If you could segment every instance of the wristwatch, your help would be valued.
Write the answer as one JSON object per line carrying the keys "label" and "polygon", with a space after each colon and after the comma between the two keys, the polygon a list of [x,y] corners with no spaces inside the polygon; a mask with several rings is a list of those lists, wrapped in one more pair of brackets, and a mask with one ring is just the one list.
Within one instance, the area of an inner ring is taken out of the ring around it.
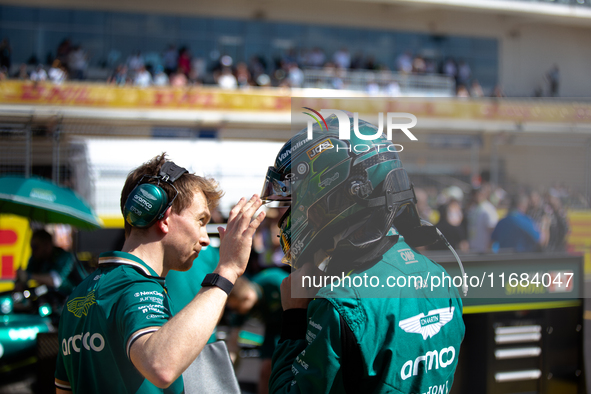
{"label": "wristwatch", "polygon": [[234,284],[225,278],[216,273],[211,273],[206,275],[201,285],[202,287],[217,286],[229,295],[233,288]]}

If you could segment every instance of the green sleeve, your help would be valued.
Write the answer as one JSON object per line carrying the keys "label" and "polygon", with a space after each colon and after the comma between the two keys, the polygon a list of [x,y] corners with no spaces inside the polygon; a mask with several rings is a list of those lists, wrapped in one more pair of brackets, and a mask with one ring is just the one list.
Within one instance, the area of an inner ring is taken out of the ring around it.
{"label": "green sleeve", "polygon": [[151,280],[137,281],[132,282],[127,279],[128,286],[120,292],[115,311],[116,317],[115,323],[120,337],[123,338],[124,349],[128,357],[131,345],[136,338],[141,334],[155,331],[154,327],[159,327],[164,325],[171,318],[173,314],[170,308],[169,299],[161,285],[156,282]]}
{"label": "green sleeve", "polygon": [[[344,392],[340,367],[341,350],[340,327],[340,317],[338,313],[330,303],[324,299],[316,299],[309,305],[307,316],[307,324],[304,338],[286,338],[282,334],[282,341],[277,346],[273,356],[273,367],[269,385],[271,393],[319,393]],[[284,328],[286,323],[292,325],[290,321],[284,321]]]}

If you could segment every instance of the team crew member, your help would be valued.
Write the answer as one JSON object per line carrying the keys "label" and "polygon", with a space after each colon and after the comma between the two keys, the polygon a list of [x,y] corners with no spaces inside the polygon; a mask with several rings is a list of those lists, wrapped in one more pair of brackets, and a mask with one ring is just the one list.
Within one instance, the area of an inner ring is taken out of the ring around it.
{"label": "team crew member", "polygon": [[[413,188],[392,144],[369,123],[358,121],[361,134],[376,136],[372,141],[363,140],[352,134],[350,139],[339,139],[339,122],[334,116],[327,119],[328,131],[314,131],[310,140],[305,129],[291,139],[279,152],[274,167],[270,167],[262,195],[263,200],[291,200],[291,208],[280,221],[282,242],[287,260],[297,270],[282,282],[281,295],[284,312],[281,338],[273,357],[273,367],[269,385],[271,393],[371,393],[394,392],[407,393],[450,392],[465,329],[462,318],[462,303],[456,288],[442,288],[434,294],[424,286],[387,287],[388,276],[405,279],[409,284],[412,276],[447,275],[444,269],[418,253],[412,246],[434,242],[437,233],[421,225],[416,208]],[[321,289],[314,300],[302,297],[311,289],[299,288],[304,277],[315,274],[348,278],[332,291],[330,285]],[[360,285],[366,276],[379,278],[380,282],[376,287]]]}
{"label": "team crew member", "polygon": [[206,225],[210,219],[210,210],[216,206],[221,194],[214,181],[194,175],[166,160],[163,153],[130,173],[123,189],[121,198],[128,234],[122,250],[101,254],[99,268],[79,285],[70,296],[60,322],[59,333],[60,348],[56,372],[56,393],[73,392],[83,393],[179,393],[183,391],[182,373],[196,358],[206,343],[219,319],[232,285],[245,269],[251,249],[252,236],[264,217],[263,213],[252,219],[261,202],[258,196],[242,200],[231,210],[226,230],[220,229],[221,242],[219,263],[213,274],[206,276],[200,291],[188,305],[175,314],[163,282],[169,270],[187,271],[202,248],[209,244]]}
{"label": "team crew member", "polygon": [[34,232],[31,239],[31,256],[27,266],[26,270],[18,269],[15,287],[16,291],[22,291],[27,285],[29,279],[35,280],[38,284],[48,286],[53,290],[60,292],[64,297],[70,294],[76,284],[71,275],[72,272],[75,268],[75,258],[73,254],[62,249],[54,245],[52,235],[42,228]]}

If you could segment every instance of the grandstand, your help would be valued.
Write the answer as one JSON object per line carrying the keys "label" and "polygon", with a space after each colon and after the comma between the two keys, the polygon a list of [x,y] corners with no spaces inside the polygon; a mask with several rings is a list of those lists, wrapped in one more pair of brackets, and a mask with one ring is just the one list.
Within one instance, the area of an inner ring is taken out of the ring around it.
{"label": "grandstand", "polygon": [[[78,2],[59,0],[49,2],[26,1],[0,1],[0,37],[8,38],[12,51],[10,76],[18,71],[19,64],[30,62],[29,68],[62,55],[57,52],[81,46],[87,58],[86,80],[105,83],[118,65],[128,64],[139,51],[146,66],[155,75],[157,68],[166,68],[166,49],[188,47],[197,76],[188,80],[205,87],[218,86],[219,71],[227,65],[235,70],[240,62],[246,63],[251,74],[246,86],[268,85],[293,88],[291,95],[306,96],[369,94],[381,96],[422,97],[453,97],[459,85],[469,85],[474,79],[480,83],[483,95],[499,95],[496,86],[507,97],[556,96],[584,101],[591,84],[586,65],[591,61],[591,54],[581,49],[591,47],[591,13],[586,1],[427,1],[335,1],[264,4],[224,1],[204,6],[176,0],[163,4],[155,1],[103,2]],[[523,156],[518,160],[503,160],[505,149],[489,130],[500,132],[529,131],[515,143],[520,146],[535,138],[537,148],[529,147],[532,157],[543,157],[543,149],[555,151],[559,161],[575,171],[565,181],[575,185],[589,202],[588,144],[581,125],[576,125],[577,135],[566,141],[563,133],[572,130],[571,122],[552,125],[551,129],[538,127],[528,120],[517,117],[502,125],[487,121],[456,126],[457,120],[432,118],[424,113],[418,127],[429,134],[448,133],[450,129],[477,136],[479,149],[462,147],[472,165],[468,171],[460,164],[447,171],[433,163],[416,164],[410,159],[411,168],[422,168],[428,173],[442,173],[469,181],[468,176],[493,168],[494,179],[515,184],[532,179],[530,172],[520,172],[521,163],[531,162],[532,158]],[[282,119],[277,108],[249,119],[242,108],[223,109],[221,117],[191,111],[191,105],[181,104],[189,112],[168,114],[165,110],[178,109],[174,100],[163,106],[157,97],[146,105],[166,109],[146,116],[143,112],[141,100],[129,101],[136,93],[121,93],[127,85],[121,90],[92,87],[89,94],[100,95],[117,92],[120,101],[106,104],[110,108],[128,106],[140,111],[91,112],[85,115],[78,109],[66,107],[59,113],[75,112],[72,118],[100,119],[117,118],[142,123],[148,128],[180,123],[184,126],[199,121],[197,129],[214,131],[219,138],[282,139],[287,128],[285,111]],[[67,88],[35,104],[73,103],[77,107],[89,104],[75,98],[84,88]],[[290,61],[302,68],[301,83],[291,83],[289,65]],[[437,152],[441,160],[452,163],[457,152]],[[278,101],[291,93],[279,90],[268,94]],[[449,60],[455,61],[456,77],[445,72]],[[469,66],[467,77],[459,77],[460,61]],[[428,150],[420,146],[413,156],[420,161]],[[554,88],[549,78],[555,64],[558,68]],[[240,97],[251,102],[254,96],[241,90]],[[449,143],[436,142],[429,136],[431,148]],[[28,101],[5,97],[4,103]],[[39,116],[45,109],[37,107],[34,112]],[[346,68],[339,67],[344,54]],[[20,115],[29,116],[21,105]],[[62,119],[68,124],[70,114]],[[574,156],[568,149],[578,150]]]}
{"label": "grandstand", "polygon": [[1,36],[10,38],[14,65],[31,60],[45,62],[48,54],[55,56],[59,44],[68,37],[73,45],[80,44],[87,51],[95,76],[106,79],[111,69],[138,50],[149,58],[163,53],[171,43],[179,48],[186,45],[194,56],[203,58],[208,64],[226,53],[236,62],[249,60],[253,55],[262,56],[268,68],[291,48],[297,50],[321,48],[328,57],[345,46],[353,57],[357,53],[395,71],[395,58],[408,50],[425,58],[440,62],[449,57],[465,60],[470,66],[473,74],[489,92],[498,83],[508,96],[530,97],[539,88],[545,89],[545,76],[554,64],[560,65],[560,96],[565,97],[586,97],[591,86],[586,68],[591,56],[584,48],[590,48],[591,17],[587,6],[561,2],[481,1],[344,1],[255,3],[235,1],[221,1],[205,5],[178,0],[163,3],[155,1],[102,2],[98,1],[79,2],[63,0],[47,2],[26,0],[17,2],[1,1]]}

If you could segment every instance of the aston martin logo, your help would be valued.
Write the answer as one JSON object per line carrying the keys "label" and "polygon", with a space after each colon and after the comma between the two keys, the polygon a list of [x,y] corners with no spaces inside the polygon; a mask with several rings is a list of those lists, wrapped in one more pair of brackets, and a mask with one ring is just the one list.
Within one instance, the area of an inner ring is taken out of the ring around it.
{"label": "aston martin logo", "polygon": [[155,201],[157,198],[145,190],[144,189],[140,189],[141,193],[147,198]]}
{"label": "aston martin logo", "polygon": [[94,290],[90,292],[84,297],[77,297],[71,300],[67,304],[67,308],[69,312],[73,313],[76,317],[81,318],[82,314],[87,315],[89,307],[96,303],[95,298]]}
{"label": "aston martin logo", "polygon": [[454,307],[447,307],[434,310],[427,312],[429,313],[425,317],[424,313],[399,321],[399,327],[408,333],[417,333],[422,335],[424,340],[437,334],[443,326],[453,319],[453,313],[455,309]]}

